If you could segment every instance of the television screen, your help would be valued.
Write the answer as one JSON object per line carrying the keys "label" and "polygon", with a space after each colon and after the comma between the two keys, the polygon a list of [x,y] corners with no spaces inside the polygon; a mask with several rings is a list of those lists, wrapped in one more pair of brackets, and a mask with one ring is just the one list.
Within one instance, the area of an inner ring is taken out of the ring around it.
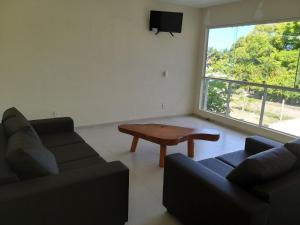
{"label": "television screen", "polygon": [[157,32],[166,32],[177,33],[181,33],[182,29],[182,25],[183,13],[171,12],[155,11],[151,11],[150,16],[150,29],[151,31],[154,27],[155,28],[159,31]]}

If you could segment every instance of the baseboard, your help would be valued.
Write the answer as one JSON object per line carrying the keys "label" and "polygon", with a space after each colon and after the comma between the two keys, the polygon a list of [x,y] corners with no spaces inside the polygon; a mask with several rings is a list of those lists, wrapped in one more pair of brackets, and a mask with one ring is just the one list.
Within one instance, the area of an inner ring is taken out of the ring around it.
{"label": "baseboard", "polygon": [[172,118],[183,116],[197,116],[192,113],[187,113],[185,114],[181,114],[171,115],[156,117],[149,117],[140,119],[130,120],[126,120],[110,122],[97,124],[89,125],[76,126],[75,128],[77,129],[86,128],[90,128],[102,126],[110,126],[125,123],[141,123],[146,122],[150,120],[156,120]]}
{"label": "baseboard", "polygon": [[226,117],[203,111],[199,111],[194,113],[194,116],[217,124],[240,132],[247,133],[251,135],[258,135],[266,137],[275,140],[285,143],[297,138],[296,136],[291,135],[277,131],[262,127],[259,127],[249,123],[235,119]]}

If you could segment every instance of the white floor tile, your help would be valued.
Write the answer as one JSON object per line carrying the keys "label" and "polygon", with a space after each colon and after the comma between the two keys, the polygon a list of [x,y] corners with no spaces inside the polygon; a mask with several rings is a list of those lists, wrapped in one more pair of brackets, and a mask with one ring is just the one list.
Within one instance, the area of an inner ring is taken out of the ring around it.
{"label": "white floor tile", "polygon": [[[177,220],[167,213],[162,204],[163,169],[158,167],[159,157],[159,146],[155,144],[146,141],[140,140],[137,149],[136,153],[129,153],[132,137],[128,135],[120,133],[117,128],[116,124],[112,125],[103,125],[88,127],[78,128],[77,131],[105,160],[109,161],[120,160],[130,169],[130,184],[129,207],[129,220],[127,225],[177,225],[181,224]],[[244,148],[244,141],[246,135],[191,116],[179,116],[162,119],[137,121],[141,123],[158,123],[191,127],[201,127],[217,129],[221,135],[219,142],[195,141],[195,160],[199,160],[216,156]],[[176,146],[168,147],[168,154],[177,153],[181,153],[186,154],[186,143],[182,143]]]}

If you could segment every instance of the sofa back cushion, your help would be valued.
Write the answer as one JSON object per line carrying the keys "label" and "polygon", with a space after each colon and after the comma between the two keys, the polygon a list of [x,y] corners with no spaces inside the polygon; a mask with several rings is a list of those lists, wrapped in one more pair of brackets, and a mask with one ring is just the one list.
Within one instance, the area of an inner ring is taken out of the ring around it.
{"label": "sofa back cushion", "polygon": [[239,184],[243,186],[250,187],[254,185],[263,183],[284,174],[290,170],[293,166],[297,159],[293,154],[283,147],[278,147],[253,155],[249,157],[233,170],[231,172],[227,177],[230,181]]}
{"label": "sofa back cushion", "polygon": [[8,143],[6,158],[13,171],[17,174],[20,179],[27,179],[54,174],[58,174],[59,172],[58,166],[55,158],[53,154],[41,144],[41,142],[31,135],[25,132],[17,132],[10,137]]}
{"label": "sofa back cushion", "polygon": [[284,145],[285,147],[286,148],[297,157],[297,160],[295,164],[295,167],[300,168],[300,139],[297,139],[291,142],[287,143]]}

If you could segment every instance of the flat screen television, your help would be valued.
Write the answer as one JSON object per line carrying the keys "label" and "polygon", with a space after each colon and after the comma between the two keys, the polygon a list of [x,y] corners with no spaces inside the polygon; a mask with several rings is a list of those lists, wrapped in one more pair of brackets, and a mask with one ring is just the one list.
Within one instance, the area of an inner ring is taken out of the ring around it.
{"label": "flat screen television", "polygon": [[150,31],[152,31],[154,27],[155,28],[157,29],[157,33],[162,32],[178,33],[181,33],[182,29],[182,27],[183,13],[173,12],[155,11],[151,11],[150,14]]}

